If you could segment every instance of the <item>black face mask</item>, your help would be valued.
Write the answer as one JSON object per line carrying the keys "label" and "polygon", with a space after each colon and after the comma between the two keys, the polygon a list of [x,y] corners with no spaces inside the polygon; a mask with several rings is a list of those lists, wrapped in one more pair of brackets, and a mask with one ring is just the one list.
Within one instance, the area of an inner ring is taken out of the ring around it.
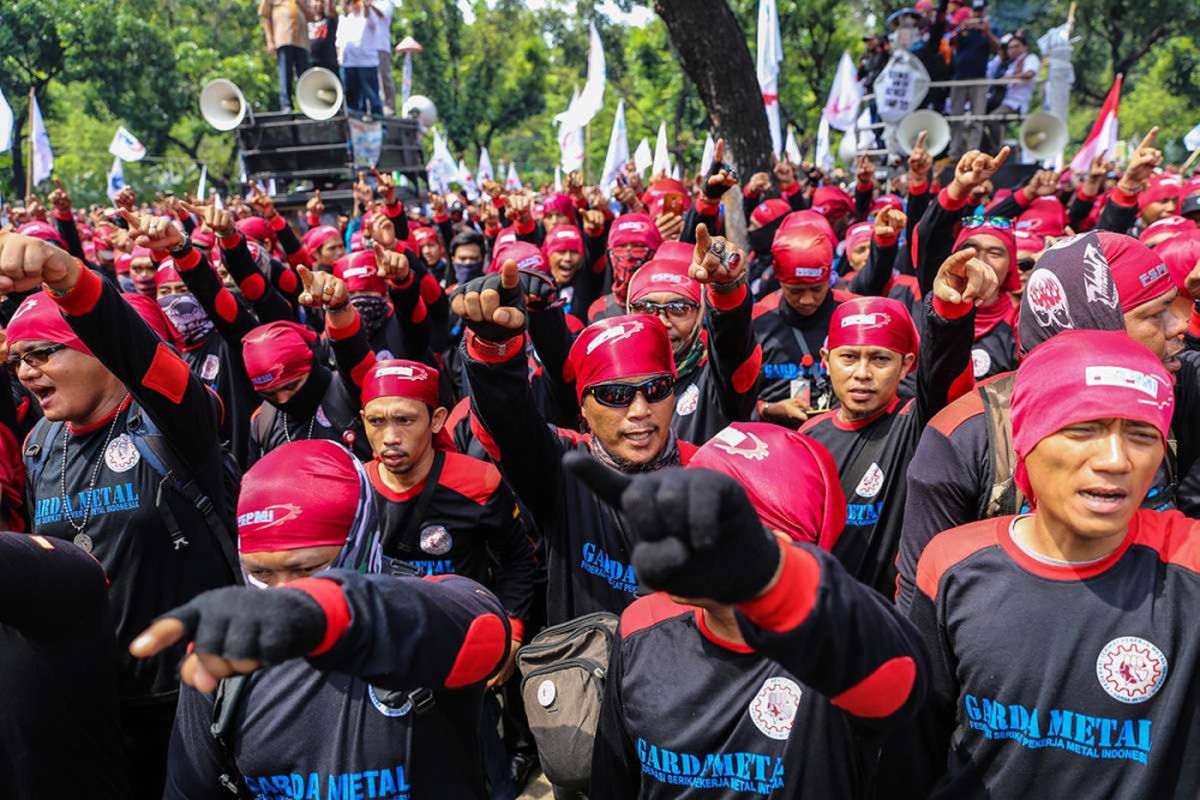
{"label": "black face mask", "polygon": [[765,256],[770,254],[774,238],[777,231],[782,222],[782,217],[757,230],[748,230],[748,238],[751,248],[756,256]]}
{"label": "black face mask", "polygon": [[387,298],[373,295],[361,295],[350,298],[349,302],[357,311],[360,317],[365,331],[368,337],[375,335],[387,320],[391,307]]}
{"label": "black face mask", "polygon": [[332,373],[330,369],[318,363],[315,358],[308,377],[298,391],[284,403],[273,403],[278,409],[293,419],[306,420],[315,414],[330,384],[332,377]]}
{"label": "black face mask", "polygon": [[207,316],[203,308],[196,300],[193,294],[189,292],[160,297],[156,300],[167,318],[178,334],[184,347],[189,347],[205,339],[214,330],[214,324]]}

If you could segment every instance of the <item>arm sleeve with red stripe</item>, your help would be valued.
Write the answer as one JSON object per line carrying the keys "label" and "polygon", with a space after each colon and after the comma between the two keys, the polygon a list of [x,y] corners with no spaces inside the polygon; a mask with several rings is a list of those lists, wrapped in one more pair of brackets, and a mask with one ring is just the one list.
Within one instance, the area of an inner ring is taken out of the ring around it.
{"label": "arm sleeve with red stripe", "polygon": [[397,202],[396,204],[384,207],[384,213],[392,223],[398,240],[403,241],[409,239],[409,226],[403,203]]}
{"label": "arm sleeve with red stripe", "polygon": [[738,606],[737,617],[741,632],[749,645],[780,664],[804,683],[824,695],[856,725],[873,732],[882,732],[912,717],[925,699],[928,661],[917,631],[888,600],[847,573],[834,556],[806,543],[780,543],[784,561],[779,581],[766,595]]}
{"label": "arm sleeve with red stripe", "polygon": [[367,372],[376,361],[375,354],[371,349],[360,319],[355,311],[353,324],[341,329],[326,325],[326,330],[329,337],[339,377],[348,391],[354,407],[358,408],[361,404],[361,386]]}
{"label": "arm sleeve with red stripe", "polygon": [[[705,322],[708,333],[709,368],[713,371],[719,406],[723,416],[730,421],[749,421],[754,410],[758,391],[762,357],[761,348],[754,334],[752,315],[753,300],[747,287],[742,287],[733,294],[723,296],[709,291],[709,307]],[[736,301],[736,304],[724,309],[716,304]],[[742,293],[738,301],[737,293]]]}
{"label": "arm sleeve with red stripe", "polygon": [[563,445],[547,424],[537,407],[528,381],[525,349],[514,345],[511,356],[495,363],[487,363],[472,356],[465,336],[462,351],[473,415],[495,444],[496,453],[491,453],[504,478],[531,514],[543,534],[550,529],[559,499],[551,488],[560,485]]}
{"label": "arm sleeve with red stripe", "polygon": [[869,257],[864,267],[851,281],[849,287],[850,291],[863,296],[882,296],[887,285],[892,276],[895,262],[900,249],[897,242],[887,246],[881,246],[872,239]]}
{"label": "arm sleeve with red stripe", "polygon": [[1134,224],[1138,214],[1138,207],[1135,199],[1132,204],[1126,205],[1117,202],[1117,190],[1109,195],[1102,209],[1097,222],[1096,229],[1126,234]]}
{"label": "arm sleeve with red stripe", "polygon": [[186,258],[176,262],[176,266],[188,289],[194,296],[225,341],[230,345],[229,352],[238,364],[241,360],[241,341],[258,323],[230,291],[223,286],[217,275],[211,268],[204,254],[196,248],[190,249],[200,257],[195,266],[185,269]]}
{"label": "arm sleeve with red stripe", "polygon": [[963,314],[961,306],[943,305],[932,296],[926,296],[922,301],[925,305],[924,321],[919,350],[916,378],[917,387],[914,408],[918,430],[922,429],[934,415],[953,400],[971,390],[974,385],[971,350],[974,340],[975,307],[971,304],[965,304],[969,309]]}
{"label": "arm sleeve with red stripe", "polygon": [[910,242],[913,265],[922,297],[930,294],[938,269],[953,250],[955,224],[964,216],[969,200],[957,209],[947,207],[942,203],[954,204],[944,189],[929,204],[912,234]]}
{"label": "arm sleeve with red stripe", "polygon": [[[244,295],[251,305],[262,324],[277,321],[294,321],[293,308],[272,282],[268,281],[258,268],[247,246],[245,237],[239,234],[237,244],[231,248],[221,247],[224,265],[238,286],[242,286]],[[246,290],[261,287],[259,294]],[[243,287],[246,281],[252,282]]]}
{"label": "arm sleeve with red stripe", "polygon": [[395,317],[403,332],[405,352],[401,357],[416,361],[425,362],[429,361],[429,349],[432,322],[421,295],[422,283],[425,276],[429,274],[420,258],[405,252],[410,268],[410,279],[402,289],[389,282],[388,293],[395,310]]}
{"label": "arm sleeve with red stripe", "polygon": [[1077,191],[1072,194],[1068,208],[1067,223],[1075,232],[1083,232],[1084,225],[1092,210],[1096,201],[1095,197],[1088,198],[1083,196]]}
{"label": "arm sleeve with red stripe", "polygon": [[209,462],[220,437],[216,406],[207,387],[187,366],[146,324],[131,305],[123,300],[117,288],[94,272],[85,270],[74,288],[64,297],[55,299],[64,311],[67,322],[100,362],[122,382],[135,400],[150,416],[180,457],[190,466],[199,467]]}
{"label": "arm sleeve with red stripe", "polygon": [[699,224],[705,224],[710,235],[722,235],[721,218],[719,212],[708,214],[701,213],[698,207],[698,203],[694,203],[692,207],[684,214],[684,221],[679,241],[694,244],[696,240],[696,229]]}
{"label": "arm sleeve with red stripe", "polygon": [[308,659],[319,670],[352,673],[378,687],[396,691],[424,687],[436,690],[462,688],[482,683],[500,668],[507,654],[510,638],[509,622],[497,598],[478,583],[452,574],[434,579],[400,578],[381,575],[364,575],[338,569],[319,576],[338,582],[351,615],[347,626],[328,651]]}

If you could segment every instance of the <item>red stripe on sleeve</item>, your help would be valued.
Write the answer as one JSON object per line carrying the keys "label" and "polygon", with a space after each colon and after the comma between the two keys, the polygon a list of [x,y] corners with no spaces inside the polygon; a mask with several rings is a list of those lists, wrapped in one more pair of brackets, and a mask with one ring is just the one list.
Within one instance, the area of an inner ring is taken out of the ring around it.
{"label": "red stripe on sleeve", "polygon": [[707,293],[707,299],[709,304],[716,309],[724,311],[733,309],[739,306],[743,301],[747,292],[747,287],[744,285],[732,292],[726,293],[721,293],[717,292],[710,286]]}
{"label": "red stripe on sleeve", "polygon": [[271,229],[277,232],[283,230],[287,225],[286,221],[281,214],[276,213],[267,219]]}
{"label": "red stripe on sleeve", "polygon": [[255,272],[240,282],[239,286],[244,296],[252,302],[259,300],[265,294],[266,286],[264,277],[260,273]]}
{"label": "red stripe on sleeve", "polygon": [[103,287],[102,279],[76,259],[80,269],[79,277],[76,283],[65,295],[57,296],[50,292],[46,292],[59,306],[64,313],[74,316],[78,316],[91,312],[100,298]]}
{"label": "red stripe on sleeve", "polygon": [[326,315],[326,331],[332,341],[342,341],[350,338],[357,334],[361,328],[361,319],[355,309],[351,305],[351,320],[349,324],[340,327],[335,325],[335,315]]}
{"label": "red stripe on sleeve", "polygon": [[738,394],[744,394],[754,386],[755,381],[761,370],[762,362],[762,345],[757,343],[749,358],[735,370],[732,376],[732,386]]}
{"label": "red stripe on sleeve", "polygon": [[764,630],[777,633],[792,630],[804,623],[815,604],[820,578],[820,566],[815,557],[802,548],[780,542],[781,553],[784,563],[779,579],[774,587],[762,597],[738,605],[739,610],[758,627]]}
{"label": "red stripe on sleeve", "polygon": [[949,211],[955,211],[964,207],[970,199],[969,195],[958,200],[951,197],[947,189],[943,189],[938,193],[937,201],[943,208]]}
{"label": "red stripe on sleeve", "polygon": [[431,305],[437,301],[442,294],[442,290],[436,278],[430,273],[426,273],[421,279],[420,290],[421,298],[427,305]]}
{"label": "red stripe on sleeve", "polygon": [[142,379],[142,384],[147,388],[155,391],[177,404],[181,401],[185,394],[190,373],[186,363],[164,343],[160,342],[157,346],[155,355],[147,371]]}
{"label": "red stripe on sleeve", "polygon": [[523,621],[517,618],[509,617],[509,621],[511,632],[511,639],[515,641],[524,642],[524,637],[525,629]]}
{"label": "red stripe on sleeve", "polygon": [[916,680],[917,671],[915,661],[910,657],[904,656],[890,659],[874,670],[869,676],[852,687],[831,699],[832,704],[856,716],[866,718],[883,718],[895,713],[909,698]]}
{"label": "red stripe on sleeve", "polygon": [[508,636],[503,621],[498,617],[490,614],[477,617],[472,621],[462,642],[453,666],[444,683],[444,687],[448,689],[460,688],[481,682],[491,674],[505,657],[509,643]]}
{"label": "red stripe on sleeve", "polygon": [[227,323],[231,323],[237,318],[238,306],[236,299],[230,291],[225,288],[221,288],[217,293],[214,304],[216,312],[221,319]]}
{"label": "red stripe on sleeve", "polygon": [[343,635],[351,623],[351,612],[341,586],[335,581],[325,578],[303,578],[288,583],[286,588],[300,591],[308,595],[319,604],[324,614],[326,623],[324,635],[319,645],[310,652],[308,656],[319,656],[329,651]]}
{"label": "red stripe on sleeve", "polygon": [[377,358],[374,352],[368,351],[367,355],[351,370],[351,378],[355,385],[361,388],[365,380],[365,376],[370,369],[376,364]]}
{"label": "red stripe on sleeve", "polygon": [[193,269],[198,266],[201,260],[201,255],[198,249],[194,247],[190,247],[185,255],[181,258],[175,260],[175,265],[178,270],[183,271],[188,271]]}
{"label": "red stripe on sleeve", "polygon": [[1110,195],[1111,200],[1117,205],[1125,207],[1131,207],[1137,204],[1138,193],[1130,193],[1126,192],[1117,185],[1112,191]]}
{"label": "red stripe on sleeve", "polygon": [[289,294],[293,293],[297,290],[298,284],[298,278],[296,273],[288,269],[279,275],[278,281],[280,289]]}
{"label": "red stripe on sleeve", "polygon": [[932,299],[932,305],[934,312],[944,319],[951,320],[964,316],[972,310],[974,304],[967,302],[953,303],[943,300],[935,295]]}
{"label": "red stripe on sleeve", "polygon": [[235,248],[241,240],[242,236],[236,229],[232,234],[219,240],[219,244],[222,249],[231,250]]}
{"label": "red stripe on sleeve", "polygon": [[419,298],[413,309],[410,318],[410,322],[413,324],[420,324],[424,322],[427,316],[427,307],[424,301]]}

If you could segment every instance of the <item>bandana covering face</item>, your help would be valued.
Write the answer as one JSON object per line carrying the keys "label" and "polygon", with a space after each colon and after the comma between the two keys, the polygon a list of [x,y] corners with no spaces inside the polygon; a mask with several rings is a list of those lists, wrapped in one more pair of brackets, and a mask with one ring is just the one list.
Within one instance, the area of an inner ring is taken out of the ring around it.
{"label": "bandana covering face", "polygon": [[701,303],[701,285],[689,276],[690,262],[659,258],[655,258],[645,263],[635,274],[629,283],[628,294],[628,303],[634,303],[649,294],[664,292],[675,294],[686,300],[697,304]]}
{"label": "bandana covering face", "polygon": [[871,346],[884,348],[903,355],[916,355],[919,347],[919,336],[907,308],[895,299],[878,297],[864,297],[850,300],[838,305],[831,317],[826,347],[831,351],[841,346]]}
{"label": "bandana covering face", "polygon": [[1021,491],[1031,499],[1035,497],[1026,474],[1024,460],[1039,442],[1070,425],[1091,420],[1118,418],[1140,421],[1154,426],[1165,441],[1175,404],[1172,380],[1160,361],[1146,348],[1121,331],[1066,331],[1034,350],[1018,369],[1012,400],[1013,444],[1019,460],[1014,477]]}
{"label": "bandana covering face", "polygon": [[814,285],[828,282],[832,266],[834,241],[817,225],[802,223],[789,226],[785,224],[779,229],[772,247],[776,275],[781,283],[793,285]]}
{"label": "bandana covering face", "polygon": [[[650,216],[643,214],[626,214],[617,218],[610,231],[608,239],[608,257],[613,275],[612,291],[619,302],[624,306],[628,282],[633,274],[648,260],[654,257],[656,251],[662,243],[661,237]],[[616,254],[618,249],[624,249],[624,245],[635,245],[647,247],[650,253],[644,258]]]}
{"label": "bandana covering face", "polygon": [[718,433],[694,453],[687,468],[708,468],[727,475],[738,481],[746,491],[763,524],[784,533],[794,540],[813,543],[829,552],[844,528],[847,510],[835,463],[827,450],[814,440],[795,431],[767,423],[736,422]]}
{"label": "bandana covering face", "polygon": [[312,344],[317,340],[316,333],[305,326],[293,322],[277,321],[253,329],[243,340],[243,357],[247,373],[254,388],[260,391],[269,391],[308,374],[312,366],[313,358]]}
{"label": "bandana covering face", "polygon": [[568,379],[574,378],[578,401],[582,404],[587,389],[599,383],[616,381],[633,376],[669,374],[673,377],[677,377],[672,348],[667,330],[659,319],[645,315],[628,315],[609,318],[589,325],[576,339],[569,352],[567,366]]}
{"label": "bandana covering face", "polygon": [[414,399],[436,409],[439,405],[439,374],[437,370],[417,362],[397,359],[377,361],[368,371],[363,381],[361,399],[363,407],[373,400],[383,397],[396,397]]}
{"label": "bandana covering face", "polygon": [[245,473],[237,506],[240,553],[277,552],[324,546],[342,546],[342,551],[330,567],[368,573],[380,573],[382,564],[378,526],[373,493],[365,471],[352,454],[339,444],[326,440],[303,440],[283,445],[268,453]]}
{"label": "bandana covering face", "polygon": [[190,347],[204,340],[214,330],[214,324],[207,316],[203,308],[196,300],[193,294],[189,292],[181,294],[173,294],[158,298],[158,304],[178,335],[178,340],[183,347]]}
{"label": "bandana covering face", "polygon": [[61,313],[57,304],[44,292],[36,292],[25,299],[14,313],[6,330],[9,347],[23,341],[43,341],[61,344],[92,357],[92,352],[75,333]]}
{"label": "bandana covering face", "polygon": [[358,313],[368,338],[373,336],[380,331],[392,312],[390,301],[385,297],[370,295],[359,295],[348,300]]}

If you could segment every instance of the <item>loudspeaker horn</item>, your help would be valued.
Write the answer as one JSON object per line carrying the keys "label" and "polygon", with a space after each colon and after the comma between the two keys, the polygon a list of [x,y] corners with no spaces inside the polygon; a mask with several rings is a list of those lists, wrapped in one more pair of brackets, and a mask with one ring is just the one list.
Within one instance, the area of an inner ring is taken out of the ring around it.
{"label": "loudspeaker horn", "polygon": [[1068,130],[1060,119],[1048,113],[1039,111],[1028,116],[1023,122],[1019,131],[1019,140],[1023,149],[1036,160],[1042,160],[1052,158],[1058,155],[1068,142]]}
{"label": "loudspeaker horn", "polygon": [[437,111],[435,105],[428,97],[420,95],[412,95],[404,103],[401,110],[401,117],[415,119],[423,129],[429,129],[437,120]]}
{"label": "loudspeaker horn", "polygon": [[313,67],[303,73],[297,82],[295,92],[298,105],[303,114],[313,120],[322,121],[335,116],[342,106],[344,95],[341,83],[334,73],[322,67]]}
{"label": "loudspeaker horn", "polygon": [[231,130],[239,126],[245,117],[249,107],[238,85],[227,79],[214,79],[204,86],[200,95],[200,109],[205,120],[214,128],[221,131]]}
{"label": "loudspeaker horn", "polygon": [[896,135],[897,147],[906,155],[911,153],[922,130],[927,132],[925,147],[930,156],[937,156],[948,146],[951,137],[950,126],[942,115],[926,108],[906,115],[897,126]]}

